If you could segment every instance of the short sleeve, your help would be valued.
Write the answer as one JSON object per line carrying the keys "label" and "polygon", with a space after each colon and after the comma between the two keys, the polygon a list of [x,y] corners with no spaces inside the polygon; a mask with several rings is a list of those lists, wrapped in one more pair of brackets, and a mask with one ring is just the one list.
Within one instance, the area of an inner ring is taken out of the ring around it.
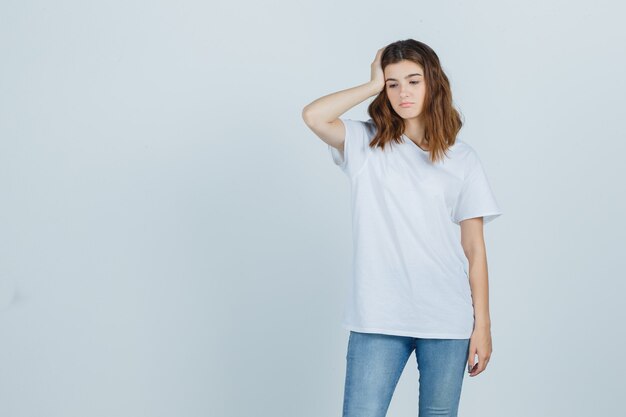
{"label": "short sleeve", "polygon": [[373,132],[373,124],[372,120],[364,121],[341,118],[345,128],[345,138],[343,151],[340,151],[336,148],[330,145],[328,147],[334,163],[339,166],[346,175],[352,177],[360,170],[371,153],[371,149],[369,146]]}
{"label": "short sleeve", "polygon": [[470,149],[466,174],[452,214],[452,219],[455,224],[459,224],[463,220],[476,217],[483,217],[483,225],[488,223],[503,214],[497,202],[481,162],[478,156],[474,150]]}

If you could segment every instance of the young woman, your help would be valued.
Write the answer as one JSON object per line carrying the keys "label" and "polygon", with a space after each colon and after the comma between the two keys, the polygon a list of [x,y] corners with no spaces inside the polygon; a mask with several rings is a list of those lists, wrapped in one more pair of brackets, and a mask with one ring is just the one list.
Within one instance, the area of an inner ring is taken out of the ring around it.
{"label": "young woman", "polygon": [[[457,416],[465,364],[470,376],[476,376],[485,369],[492,353],[488,296],[488,277],[483,225],[502,215],[476,151],[468,144],[456,138],[462,124],[459,114],[453,107],[449,82],[434,51],[424,43],[410,39],[393,43],[379,50],[371,67],[371,80],[364,84],[319,98],[303,108],[303,118],[309,128],[328,145],[333,160],[350,179],[353,240],[353,273],[342,325],[350,331],[348,342],[343,417],[384,417],[401,374],[411,353],[415,351],[419,377],[419,417],[438,416]],[[339,118],[345,111],[375,95],[368,108],[370,118],[366,121]]]}

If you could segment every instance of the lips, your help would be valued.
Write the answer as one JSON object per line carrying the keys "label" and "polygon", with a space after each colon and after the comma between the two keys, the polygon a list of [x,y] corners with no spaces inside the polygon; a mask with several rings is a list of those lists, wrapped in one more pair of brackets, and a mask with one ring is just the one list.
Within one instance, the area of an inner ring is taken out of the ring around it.
{"label": "lips", "polygon": [[401,105],[399,106],[404,107],[408,107],[414,104],[411,102],[404,102],[399,104]]}

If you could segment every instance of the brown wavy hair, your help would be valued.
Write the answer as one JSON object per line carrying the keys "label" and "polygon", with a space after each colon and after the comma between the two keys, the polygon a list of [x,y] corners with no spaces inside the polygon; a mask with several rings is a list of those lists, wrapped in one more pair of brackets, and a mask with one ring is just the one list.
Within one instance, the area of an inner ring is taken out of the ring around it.
{"label": "brown wavy hair", "polygon": [[[424,100],[424,105],[419,117],[424,122],[425,140],[428,145],[430,161],[434,163],[447,156],[446,150],[455,143],[457,134],[463,125],[460,114],[453,106],[452,95],[449,81],[441,66],[438,56],[428,45],[413,39],[396,41],[386,46],[381,57],[381,66],[383,70],[389,65],[405,60],[413,61],[421,66],[424,70],[424,80],[426,88]],[[369,146],[379,146],[384,150],[386,144],[390,142],[402,143],[401,137],[405,129],[405,121],[394,110],[388,99],[385,86],[373,101],[368,105],[368,113],[378,129]]]}

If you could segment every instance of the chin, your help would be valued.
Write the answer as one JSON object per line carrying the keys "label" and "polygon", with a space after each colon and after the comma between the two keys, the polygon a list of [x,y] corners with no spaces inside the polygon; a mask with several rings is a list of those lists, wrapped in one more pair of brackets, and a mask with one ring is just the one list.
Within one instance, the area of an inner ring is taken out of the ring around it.
{"label": "chin", "polygon": [[402,113],[396,112],[401,118],[406,119],[410,119],[417,118],[421,115],[420,114],[419,112],[410,113],[408,114],[406,113]]}

